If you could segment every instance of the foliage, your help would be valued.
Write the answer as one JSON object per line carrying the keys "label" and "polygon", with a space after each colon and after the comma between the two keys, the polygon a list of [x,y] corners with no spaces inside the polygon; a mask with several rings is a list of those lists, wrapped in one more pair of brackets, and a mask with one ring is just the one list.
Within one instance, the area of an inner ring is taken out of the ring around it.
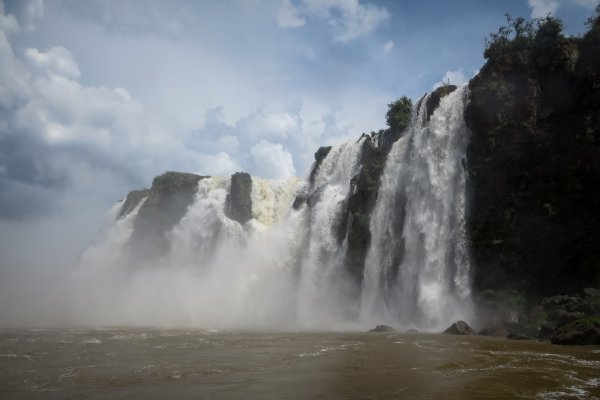
{"label": "foliage", "polygon": [[412,100],[405,96],[403,96],[392,103],[388,104],[388,110],[386,114],[386,121],[388,125],[393,130],[403,130],[407,127],[410,122],[411,115],[412,111]]}
{"label": "foliage", "polygon": [[500,27],[496,33],[492,33],[486,41],[486,47],[484,53],[486,59],[495,59],[501,56],[509,53],[522,52],[527,54],[535,47],[548,47],[553,46],[560,42],[564,37],[562,32],[564,28],[562,21],[549,15],[545,17],[527,20],[521,17],[517,18],[513,18],[510,14],[506,14],[507,25]]}
{"label": "foliage", "polygon": [[507,25],[499,28],[497,33],[492,33],[486,41],[486,47],[484,53],[484,58],[489,59],[496,58],[508,52],[519,51],[525,50],[529,48],[535,35],[535,20],[528,21],[521,17],[514,19],[510,14],[506,14]]}

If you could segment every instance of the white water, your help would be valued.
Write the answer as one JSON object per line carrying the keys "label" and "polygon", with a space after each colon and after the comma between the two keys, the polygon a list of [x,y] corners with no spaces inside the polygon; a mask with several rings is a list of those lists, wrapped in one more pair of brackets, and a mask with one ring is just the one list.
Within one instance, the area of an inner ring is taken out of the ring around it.
{"label": "white water", "polygon": [[[467,318],[470,311],[468,272],[469,268],[464,224],[465,202],[465,173],[462,162],[468,137],[462,116],[464,92],[463,88],[444,98],[428,124],[424,119],[423,109],[413,111],[413,125],[394,146],[387,160],[377,203],[371,218],[372,241],[367,257],[362,294],[353,292],[353,283],[345,270],[346,239],[338,237],[351,187],[351,179],[359,173],[363,139],[350,141],[331,150],[316,173],[312,187],[300,180],[270,181],[252,178],[252,219],[243,225],[226,217],[223,210],[231,179],[214,177],[201,180],[193,203],[179,223],[166,233],[171,249],[162,258],[134,271],[121,274],[126,290],[92,305],[107,310],[101,324],[131,324],[271,329],[363,329],[382,323],[403,327],[415,326],[425,330],[437,330],[459,318]],[[110,233],[83,256],[84,268],[109,262],[111,271],[131,269],[124,253],[139,206],[132,213],[116,222]],[[298,192],[309,192],[310,200],[296,211],[290,208]],[[398,257],[398,244],[404,240],[403,257]]]}
{"label": "white water", "polygon": [[[370,225],[373,237],[366,261],[361,319],[384,322],[393,325],[414,325],[422,329],[442,329],[450,321],[468,318],[471,311],[469,277],[469,263],[465,225],[465,193],[466,177],[465,164],[468,133],[463,116],[466,86],[443,98],[427,124],[426,117],[426,97],[422,102],[420,109],[413,116],[413,125],[403,138],[394,144],[384,171],[379,196]],[[398,240],[404,243],[400,258],[396,257]]]}

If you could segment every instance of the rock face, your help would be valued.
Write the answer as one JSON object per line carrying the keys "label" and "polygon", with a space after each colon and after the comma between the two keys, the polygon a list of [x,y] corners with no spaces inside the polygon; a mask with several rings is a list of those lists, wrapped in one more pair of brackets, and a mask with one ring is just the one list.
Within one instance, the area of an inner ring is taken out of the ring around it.
{"label": "rock face", "polygon": [[[168,242],[165,236],[166,232],[181,220],[185,214],[188,207],[193,201],[197,188],[198,181],[206,177],[193,174],[174,172],[167,172],[164,174],[156,177],[153,181],[151,189],[147,193],[147,199],[140,209],[135,221],[130,243],[132,254],[142,260],[156,257],[168,250]],[[131,207],[126,200],[121,212],[124,216],[125,211]],[[141,200],[139,192],[133,192],[131,204],[135,198]],[[129,200],[130,195],[126,198]]]}
{"label": "rock face", "polygon": [[470,83],[470,102],[466,110],[466,121],[472,133],[467,160],[470,184],[470,212],[468,226],[472,241],[473,281],[475,292],[510,288],[526,293],[528,298],[536,299],[557,294],[578,292],[588,285],[598,286],[600,282],[600,183],[600,44],[600,19],[596,18],[589,31],[581,38],[568,38],[541,28],[531,37],[526,36],[493,46],[486,50],[487,63]]}
{"label": "rock face", "polygon": [[444,85],[439,87],[431,93],[431,95],[428,99],[426,104],[427,114],[427,120],[430,120],[431,116],[435,110],[439,105],[441,99],[456,90],[458,86],[452,85]]}
{"label": "rock face", "polygon": [[248,173],[242,172],[236,172],[231,177],[231,187],[226,199],[225,210],[225,215],[229,218],[243,224],[252,218],[252,201],[251,197],[252,189],[252,178]]}
{"label": "rock face", "polygon": [[386,325],[377,325],[376,327],[368,331],[371,332],[395,332],[395,330],[393,327]]}
{"label": "rock face", "polygon": [[507,337],[510,333],[506,327],[504,321],[497,318],[493,318],[485,323],[485,325],[479,330],[478,334],[484,336],[503,337]]}
{"label": "rock face", "polygon": [[129,192],[118,214],[117,219],[119,219],[127,215],[131,212],[138,206],[141,201],[149,195],[151,191],[148,189],[144,189],[142,190],[136,190]]}
{"label": "rock face", "polygon": [[600,345],[600,317],[591,318],[586,318],[578,319],[560,329],[550,338],[550,342],[554,344],[569,345]]}
{"label": "rock face", "polygon": [[475,331],[464,321],[460,320],[454,323],[443,332],[444,334],[459,335],[475,335]]}

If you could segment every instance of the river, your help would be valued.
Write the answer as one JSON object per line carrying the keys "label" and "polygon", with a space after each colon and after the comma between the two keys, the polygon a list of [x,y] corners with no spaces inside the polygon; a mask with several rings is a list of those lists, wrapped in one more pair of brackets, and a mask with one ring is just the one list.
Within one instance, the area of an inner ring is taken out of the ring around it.
{"label": "river", "polygon": [[565,347],[531,341],[518,341],[476,336],[455,336],[432,334],[332,332],[316,333],[264,333],[187,329],[106,328],[70,330],[58,329],[0,330],[0,399],[130,398],[225,399],[369,399],[386,398],[409,399],[499,399],[522,398],[558,399],[568,398],[587,399],[600,398],[600,347]]}

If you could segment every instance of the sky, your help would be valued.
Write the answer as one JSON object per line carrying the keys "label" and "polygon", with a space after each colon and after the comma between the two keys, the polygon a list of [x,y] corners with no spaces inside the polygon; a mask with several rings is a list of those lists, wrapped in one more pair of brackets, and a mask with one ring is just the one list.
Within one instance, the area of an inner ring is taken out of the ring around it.
{"label": "sky", "polygon": [[563,19],[568,34],[580,34],[599,0],[423,0],[417,1],[349,0],[126,0],[114,1],[92,0],[0,0],[0,265],[63,254],[63,248],[79,248],[93,237],[108,207],[132,189],[149,187],[153,177],[171,169],[207,175],[225,175],[242,170],[264,178],[280,179],[306,175],[318,146],[335,144],[384,127],[387,104],[405,94],[415,100],[444,81],[463,85],[483,66],[484,39],[505,22],[504,13],[531,18],[551,13]]}

